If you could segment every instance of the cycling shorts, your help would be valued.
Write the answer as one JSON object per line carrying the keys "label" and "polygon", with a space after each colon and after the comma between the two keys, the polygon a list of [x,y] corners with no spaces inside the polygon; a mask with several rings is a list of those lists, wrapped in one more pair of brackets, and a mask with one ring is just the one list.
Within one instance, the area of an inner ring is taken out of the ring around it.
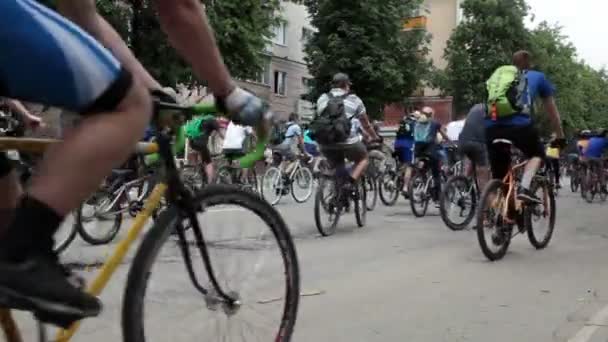
{"label": "cycling shorts", "polygon": [[[116,58],[93,38],[74,24],[55,12],[33,0],[2,0],[0,4],[0,44],[2,51],[0,55],[0,96],[62,108],[78,113],[89,113],[111,111],[124,99],[132,84],[132,77],[121,65]],[[0,152],[0,178],[5,176],[12,170],[4,152]]]}
{"label": "cycling shorts", "polygon": [[50,9],[32,0],[2,0],[0,4],[0,45],[2,49],[0,56],[0,96],[58,107],[78,113],[86,113],[111,111],[123,100],[132,84],[132,77],[121,65],[115,57],[92,37],[74,24]]}
{"label": "cycling shorts", "polygon": [[524,154],[527,159],[534,157],[544,158],[545,154],[544,147],[541,143],[539,134],[536,128],[532,124],[525,126],[491,126],[486,129],[486,137],[489,159],[492,171],[493,178],[498,179],[502,179],[508,171],[511,161],[511,146],[498,143],[492,143],[497,139],[505,139],[511,141],[515,147],[519,149]]}

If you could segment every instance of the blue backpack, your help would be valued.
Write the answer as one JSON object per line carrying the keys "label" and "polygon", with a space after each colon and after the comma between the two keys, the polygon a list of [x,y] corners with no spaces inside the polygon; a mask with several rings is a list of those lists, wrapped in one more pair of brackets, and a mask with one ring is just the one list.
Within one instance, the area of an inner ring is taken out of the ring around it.
{"label": "blue backpack", "polygon": [[435,136],[431,133],[433,133],[432,127],[433,125],[432,121],[421,123],[423,122],[417,122],[414,129],[414,141],[417,143],[429,143],[435,140]]}

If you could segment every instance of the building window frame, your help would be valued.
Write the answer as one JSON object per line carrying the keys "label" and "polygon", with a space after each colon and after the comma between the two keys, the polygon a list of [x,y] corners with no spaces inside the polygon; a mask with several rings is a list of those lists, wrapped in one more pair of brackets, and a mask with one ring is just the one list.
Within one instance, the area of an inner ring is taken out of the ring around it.
{"label": "building window frame", "polygon": [[274,44],[282,46],[286,46],[288,45],[287,36],[287,29],[288,23],[285,21],[281,21],[278,25],[274,26],[274,35],[272,40]]}
{"label": "building window frame", "polygon": [[286,96],[287,92],[287,72],[279,70],[275,70],[273,76],[274,76],[273,83],[273,91],[275,95],[284,96]]}

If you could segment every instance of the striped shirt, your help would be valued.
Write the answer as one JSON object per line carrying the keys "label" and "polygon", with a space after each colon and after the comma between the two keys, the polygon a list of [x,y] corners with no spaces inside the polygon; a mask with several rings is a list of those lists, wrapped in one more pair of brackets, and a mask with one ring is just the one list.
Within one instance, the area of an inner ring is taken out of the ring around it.
{"label": "striped shirt", "polygon": [[[366,113],[366,109],[362,100],[358,96],[354,94],[350,94],[344,99],[344,103],[345,113],[348,118],[356,118],[362,114]],[[317,114],[321,114],[327,106],[329,101],[329,97],[327,94],[323,94],[317,101]],[[345,143],[350,144],[358,142],[361,140],[359,134],[351,130],[351,134],[349,138]],[[333,96],[342,96],[346,94],[345,90],[339,88],[335,88],[330,91]]]}

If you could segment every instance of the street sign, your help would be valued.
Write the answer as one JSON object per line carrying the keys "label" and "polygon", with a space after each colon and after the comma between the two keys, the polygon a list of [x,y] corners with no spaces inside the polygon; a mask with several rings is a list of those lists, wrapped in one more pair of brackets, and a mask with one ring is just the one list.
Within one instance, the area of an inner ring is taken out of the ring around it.
{"label": "street sign", "polygon": [[426,29],[427,23],[428,20],[426,16],[416,16],[418,17],[414,17],[406,19],[403,24],[403,31],[407,31],[419,29]]}

